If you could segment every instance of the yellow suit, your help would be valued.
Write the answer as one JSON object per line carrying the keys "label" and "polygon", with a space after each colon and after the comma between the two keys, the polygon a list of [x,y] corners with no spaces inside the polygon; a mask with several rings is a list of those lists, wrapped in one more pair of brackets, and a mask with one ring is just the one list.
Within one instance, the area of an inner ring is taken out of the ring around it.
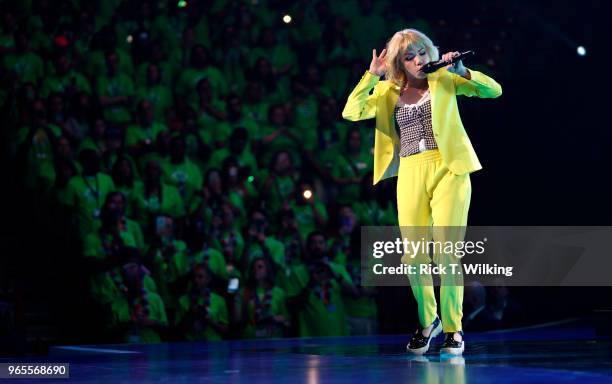
{"label": "yellow suit", "polygon": [[[431,240],[432,233],[427,229],[434,225],[434,239],[441,242],[462,240],[471,196],[471,186],[469,173],[482,168],[462,124],[457,106],[456,95],[476,96],[484,98],[492,98],[501,95],[501,86],[492,79],[477,71],[470,71],[470,80],[441,69],[427,76],[430,94],[432,125],[433,132],[438,148],[399,158],[400,141],[396,131],[394,111],[399,95],[400,87],[388,81],[379,81],[378,77],[367,72],[350,95],[342,114],[344,118],[353,121],[376,117],[374,160],[374,184],[385,178],[398,176],[397,188],[398,220],[403,238]],[[442,321],[444,332],[453,332],[461,330],[463,287],[461,276],[440,275],[442,285],[440,291]],[[437,314],[437,306],[430,274],[409,276],[413,293],[418,303],[419,317],[422,326],[426,327],[433,322]],[[451,255],[437,254],[433,256],[438,265],[446,265],[459,262]],[[429,255],[421,254],[413,259],[404,255],[402,263],[429,264]],[[448,231],[448,227],[456,229]]]}
{"label": "yellow suit", "polygon": [[[456,95],[477,96],[483,98],[494,98],[502,95],[501,86],[494,80],[479,72],[470,70],[471,80],[452,74],[445,69],[441,69],[427,76],[431,98],[432,124],[435,139],[444,162],[452,173],[459,175],[472,172],[482,168],[461,121],[457,106]],[[374,159],[374,184],[385,178],[397,176],[399,165],[399,140],[395,128],[394,108],[397,103],[400,87],[389,81],[379,81],[379,77],[367,72],[349,96],[342,114],[343,118],[352,121],[368,119],[376,117],[376,125]],[[370,95],[373,87],[374,92]]]}

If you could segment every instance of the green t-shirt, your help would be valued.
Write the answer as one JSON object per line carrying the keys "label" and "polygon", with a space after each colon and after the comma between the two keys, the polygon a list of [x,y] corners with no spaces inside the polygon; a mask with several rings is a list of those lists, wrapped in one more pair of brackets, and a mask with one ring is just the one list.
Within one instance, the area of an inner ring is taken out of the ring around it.
{"label": "green t-shirt", "polygon": [[45,78],[41,91],[41,96],[46,97],[51,93],[55,92],[62,93],[69,91],[72,87],[76,91],[84,92],[91,95],[92,90],[88,80],[81,74],[75,71],[71,71],[63,76],[53,76]]}
{"label": "green t-shirt", "polygon": [[166,215],[175,218],[183,216],[185,212],[184,202],[176,187],[162,183],[161,188],[161,196],[158,194],[147,196],[146,197],[143,184],[142,189],[134,191],[135,203],[135,216],[138,220],[143,228],[149,228],[153,218],[159,215]]}
{"label": "green t-shirt", "polygon": [[142,141],[147,141],[150,143],[155,143],[158,134],[163,131],[166,130],[166,126],[162,123],[157,122],[153,122],[150,127],[144,127],[137,124],[133,124],[129,126],[126,131],[125,138],[125,145],[128,147],[135,145]]}
{"label": "green t-shirt", "polygon": [[22,127],[17,133],[17,141],[22,145],[30,145],[27,152],[25,180],[26,185],[33,190],[46,191],[52,187],[55,181],[56,177],[51,137],[50,139],[48,132],[56,138],[61,135],[60,128],[54,125],[48,125],[49,130],[37,129],[32,138],[31,143],[25,143],[29,133],[30,127]]}
{"label": "green t-shirt", "polygon": [[[373,157],[368,153],[363,151],[356,155],[351,155],[344,153],[338,157],[332,172],[333,176],[339,178],[357,178],[361,179],[365,174],[373,170]],[[360,183],[352,183],[350,184],[342,185],[339,189],[338,201],[341,203],[352,203],[359,200],[360,190]]]}
{"label": "green t-shirt", "polygon": [[26,52],[22,54],[8,54],[4,59],[4,68],[9,71],[13,71],[18,77],[20,82],[23,83],[30,82],[36,84],[44,75],[44,66],[40,57],[32,52]]}
{"label": "green t-shirt", "polygon": [[[123,295],[112,303],[111,308],[112,318],[110,322],[111,326],[115,326],[131,322],[132,313],[139,307],[143,307],[147,312],[147,316],[150,320],[154,320],[160,325],[167,326],[168,322],[164,303],[161,298],[157,293],[150,291],[145,288],[143,297],[139,298],[131,305],[128,302],[127,298]],[[160,343],[161,339],[158,333],[151,327],[140,327],[130,330],[125,334],[125,342],[144,343]]]}
{"label": "green t-shirt", "polygon": [[126,199],[126,210],[125,212],[128,217],[134,217],[137,207],[138,196],[142,193],[143,189],[143,183],[139,180],[134,180],[131,187],[124,185],[115,185],[116,189],[124,195]]}
{"label": "green t-shirt", "polygon": [[152,86],[145,86],[139,87],[136,91],[137,100],[147,100],[152,103],[155,119],[159,121],[164,121],[166,112],[172,105],[173,102],[171,93],[168,87],[164,85],[159,84]]}
{"label": "green t-shirt", "polygon": [[[258,169],[256,160],[251,149],[247,147],[241,153],[237,155],[233,155],[237,161],[240,167],[250,167],[251,173],[253,175],[257,174]],[[208,168],[216,168],[221,169],[223,162],[227,157],[232,156],[232,153],[226,148],[221,148],[214,151],[208,163]]]}
{"label": "green t-shirt", "polygon": [[[120,72],[111,78],[105,75],[99,75],[97,78],[96,87],[98,95],[110,97],[123,96],[132,96],[134,92],[134,88],[133,83],[130,77],[124,73]],[[104,112],[103,113],[106,120],[111,123],[127,123],[131,121],[131,117],[130,108],[125,105],[112,105],[104,108]]]}
{"label": "green t-shirt", "polygon": [[175,164],[170,161],[164,163],[162,166],[165,182],[174,186],[178,189],[180,196],[188,203],[196,191],[199,191],[202,187],[203,178],[200,169],[192,162],[187,158],[181,163]]}
{"label": "green t-shirt", "polygon": [[[299,331],[301,337],[342,336],[348,335],[348,331],[346,323],[346,314],[344,306],[344,302],[341,291],[341,285],[336,281],[332,279],[325,283],[316,285],[307,298],[305,303],[301,303],[301,307],[298,313]],[[310,280],[310,274],[307,265],[299,265],[294,270],[289,288],[287,293],[289,297],[298,295],[308,284]],[[351,279],[345,268],[337,264],[329,262],[330,268],[348,282],[352,283]]]}
{"label": "green t-shirt", "polygon": [[255,292],[248,290],[243,291],[243,299],[246,305],[246,325],[243,331],[242,337],[247,338],[258,338],[283,337],[283,329],[281,325],[272,320],[272,316],[281,316],[288,320],[288,312],[286,306],[286,296],[284,291],[278,287],[273,287],[267,290],[261,287],[257,287]]}
{"label": "green t-shirt", "polygon": [[93,176],[86,176],[80,175],[72,177],[68,184],[68,188],[63,203],[74,208],[78,219],[80,232],[83,237],[99,227],[99,214],[108,193],[114,191],[115,187],[112,178],[106,174],[100,172]]}
{"label": "green t-shirt", "polygon": [[[282,243],[271,236],[267,236],[263,244],[272,260],[279,268],[284,269],[285,265],[285,260],[284,247],[283,243]],[[250,265],[251,261],[257,258],[264,256],[264,251],[261,246],[258,242],[252,242],[247,244],[250,246],[245,250],[245,254],[247,258],[245,261]]]}
{"label": "green t-shirt", "polygon": [[397,225],[397,212],[393,204],[389,203],[386,209],[382,209],[376,201],[372,200],[373,201],[355,201],[352,205],[359,222],[361,226]]}
{"label": "green t-shirt", "polygon": [[[296,188],[296,184],[293,177],[291,175],[287,176],[274,176],[270,186],[266,194],[266,207],[272,213],[278,212],[284,201],[290,201],[293,197],[292,195]],[[268,174],[268,170],[263,170],[260,179],[262,183],[266,182]]]}
{"label": "green t-shirt", "polygon": [[207,247],[193,256],[193,264],[197,264],[204,263],[207,265],[211,272],[220,278],[226,280],[229,278],[225,260],[223,254],[219,251],[213,248]]}
{"label": "green t-shirt", "polygon": [[190,266],[187,253],[187,246],[182,240],[172,240],[173,251],[166,251],[165,255],[162,247],[155,249],[149,249],[147,253],[152,253],[154,266],[153,273],[155,280],[158,284],[159,289],[159,293],[163,300],[168,310],[173,310],[177,304],[177,295],[172,290],[172,284],[189,274],[190,270]]}
{"label": "green t-shirt", "polygon": [[206,68],[200,69],[190,68],[182,72],[178,80],[176,90],[178,94],[183,95],[187,97],[188,103],[193,104],[198,102],[198,98],[196,86],[199,81],[205,78],[209,81],[213,91],[213,98],[219,98],[227,93],[227,82],[221,71],[214,67],[210,66]]}
{"label": "green t-shirt", "polygon": [[[194,307],[200,306],[207,310],[211,319],[217,323],[226,325],[229,324],[229,319],[227,306],[225,301],[221,296],[209,291],[207,296],[201,295],[194,297],[190,295],[184,295],[180,297],[175,319],[175,323],[178,324],[183,320]],[[191,341],[198,340],[217,341],[222,339],[221,335],[212,327],[199,320],[195,320],[185,334],[186,339]]]}
{"label": "green t-shirt", "polygon": [[[317,223],[316,217],[310,204],[299,205],[292,201],[291,204],[300,233],[306,236],[316,229],[322,229]],[[328,213],[326,207],[322,202],[315,200],[314,207],[324,221],[327,222],[328,218]]]}
{"label": "green t-shirt", "polygon": [[[363,295],[357,298],[346,297],[344,298],[346,313],[348,317],[367,318],[377,318],[377,308],[375,299],[371,296]],[[357,258],[348,260],[346,269],[356,285],[360,285],[361,267],[361,261]]]}

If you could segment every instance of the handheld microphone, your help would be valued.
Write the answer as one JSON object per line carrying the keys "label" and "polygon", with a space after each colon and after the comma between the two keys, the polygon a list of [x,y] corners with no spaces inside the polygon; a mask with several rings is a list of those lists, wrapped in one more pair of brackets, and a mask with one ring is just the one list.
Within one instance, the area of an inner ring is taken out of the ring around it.
{"label": "handheld microphone", "polygon": [[441,68],[446,66],[457,62],[470,56],[475,55],[475,51],[469,50],[459,54],[450,61],[439,60],[434,62],[430,62],[422,67],[422,71],[425,73],[431,73],[436,71]]}

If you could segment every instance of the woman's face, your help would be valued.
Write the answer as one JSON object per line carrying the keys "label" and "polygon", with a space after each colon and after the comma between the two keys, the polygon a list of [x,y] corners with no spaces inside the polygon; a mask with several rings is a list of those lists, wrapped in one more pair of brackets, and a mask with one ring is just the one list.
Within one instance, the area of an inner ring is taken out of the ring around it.
{"label": "woman's face", "polygon": [[406,74],[409,78],[418,79],[425,79],[427,75],[421,69],[424,65],[430,62],[431,60],[424,46],[420,47],[411,46],[405,51],[401,57],[403,65],[404,70]]}

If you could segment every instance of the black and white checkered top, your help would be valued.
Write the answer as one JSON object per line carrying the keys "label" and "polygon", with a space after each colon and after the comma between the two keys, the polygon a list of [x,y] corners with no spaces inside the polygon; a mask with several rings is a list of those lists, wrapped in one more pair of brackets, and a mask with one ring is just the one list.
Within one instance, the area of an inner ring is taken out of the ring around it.
{"label": "black and white checkered top", "polygon": [[437,148],[437,144],[434,138],[432,126],[431,105],[429,89],[416,104],[405,104],[399,100],[395,107],[396,129],[400,138],[400,151],[399,156],[404,157],[424,151]]}

